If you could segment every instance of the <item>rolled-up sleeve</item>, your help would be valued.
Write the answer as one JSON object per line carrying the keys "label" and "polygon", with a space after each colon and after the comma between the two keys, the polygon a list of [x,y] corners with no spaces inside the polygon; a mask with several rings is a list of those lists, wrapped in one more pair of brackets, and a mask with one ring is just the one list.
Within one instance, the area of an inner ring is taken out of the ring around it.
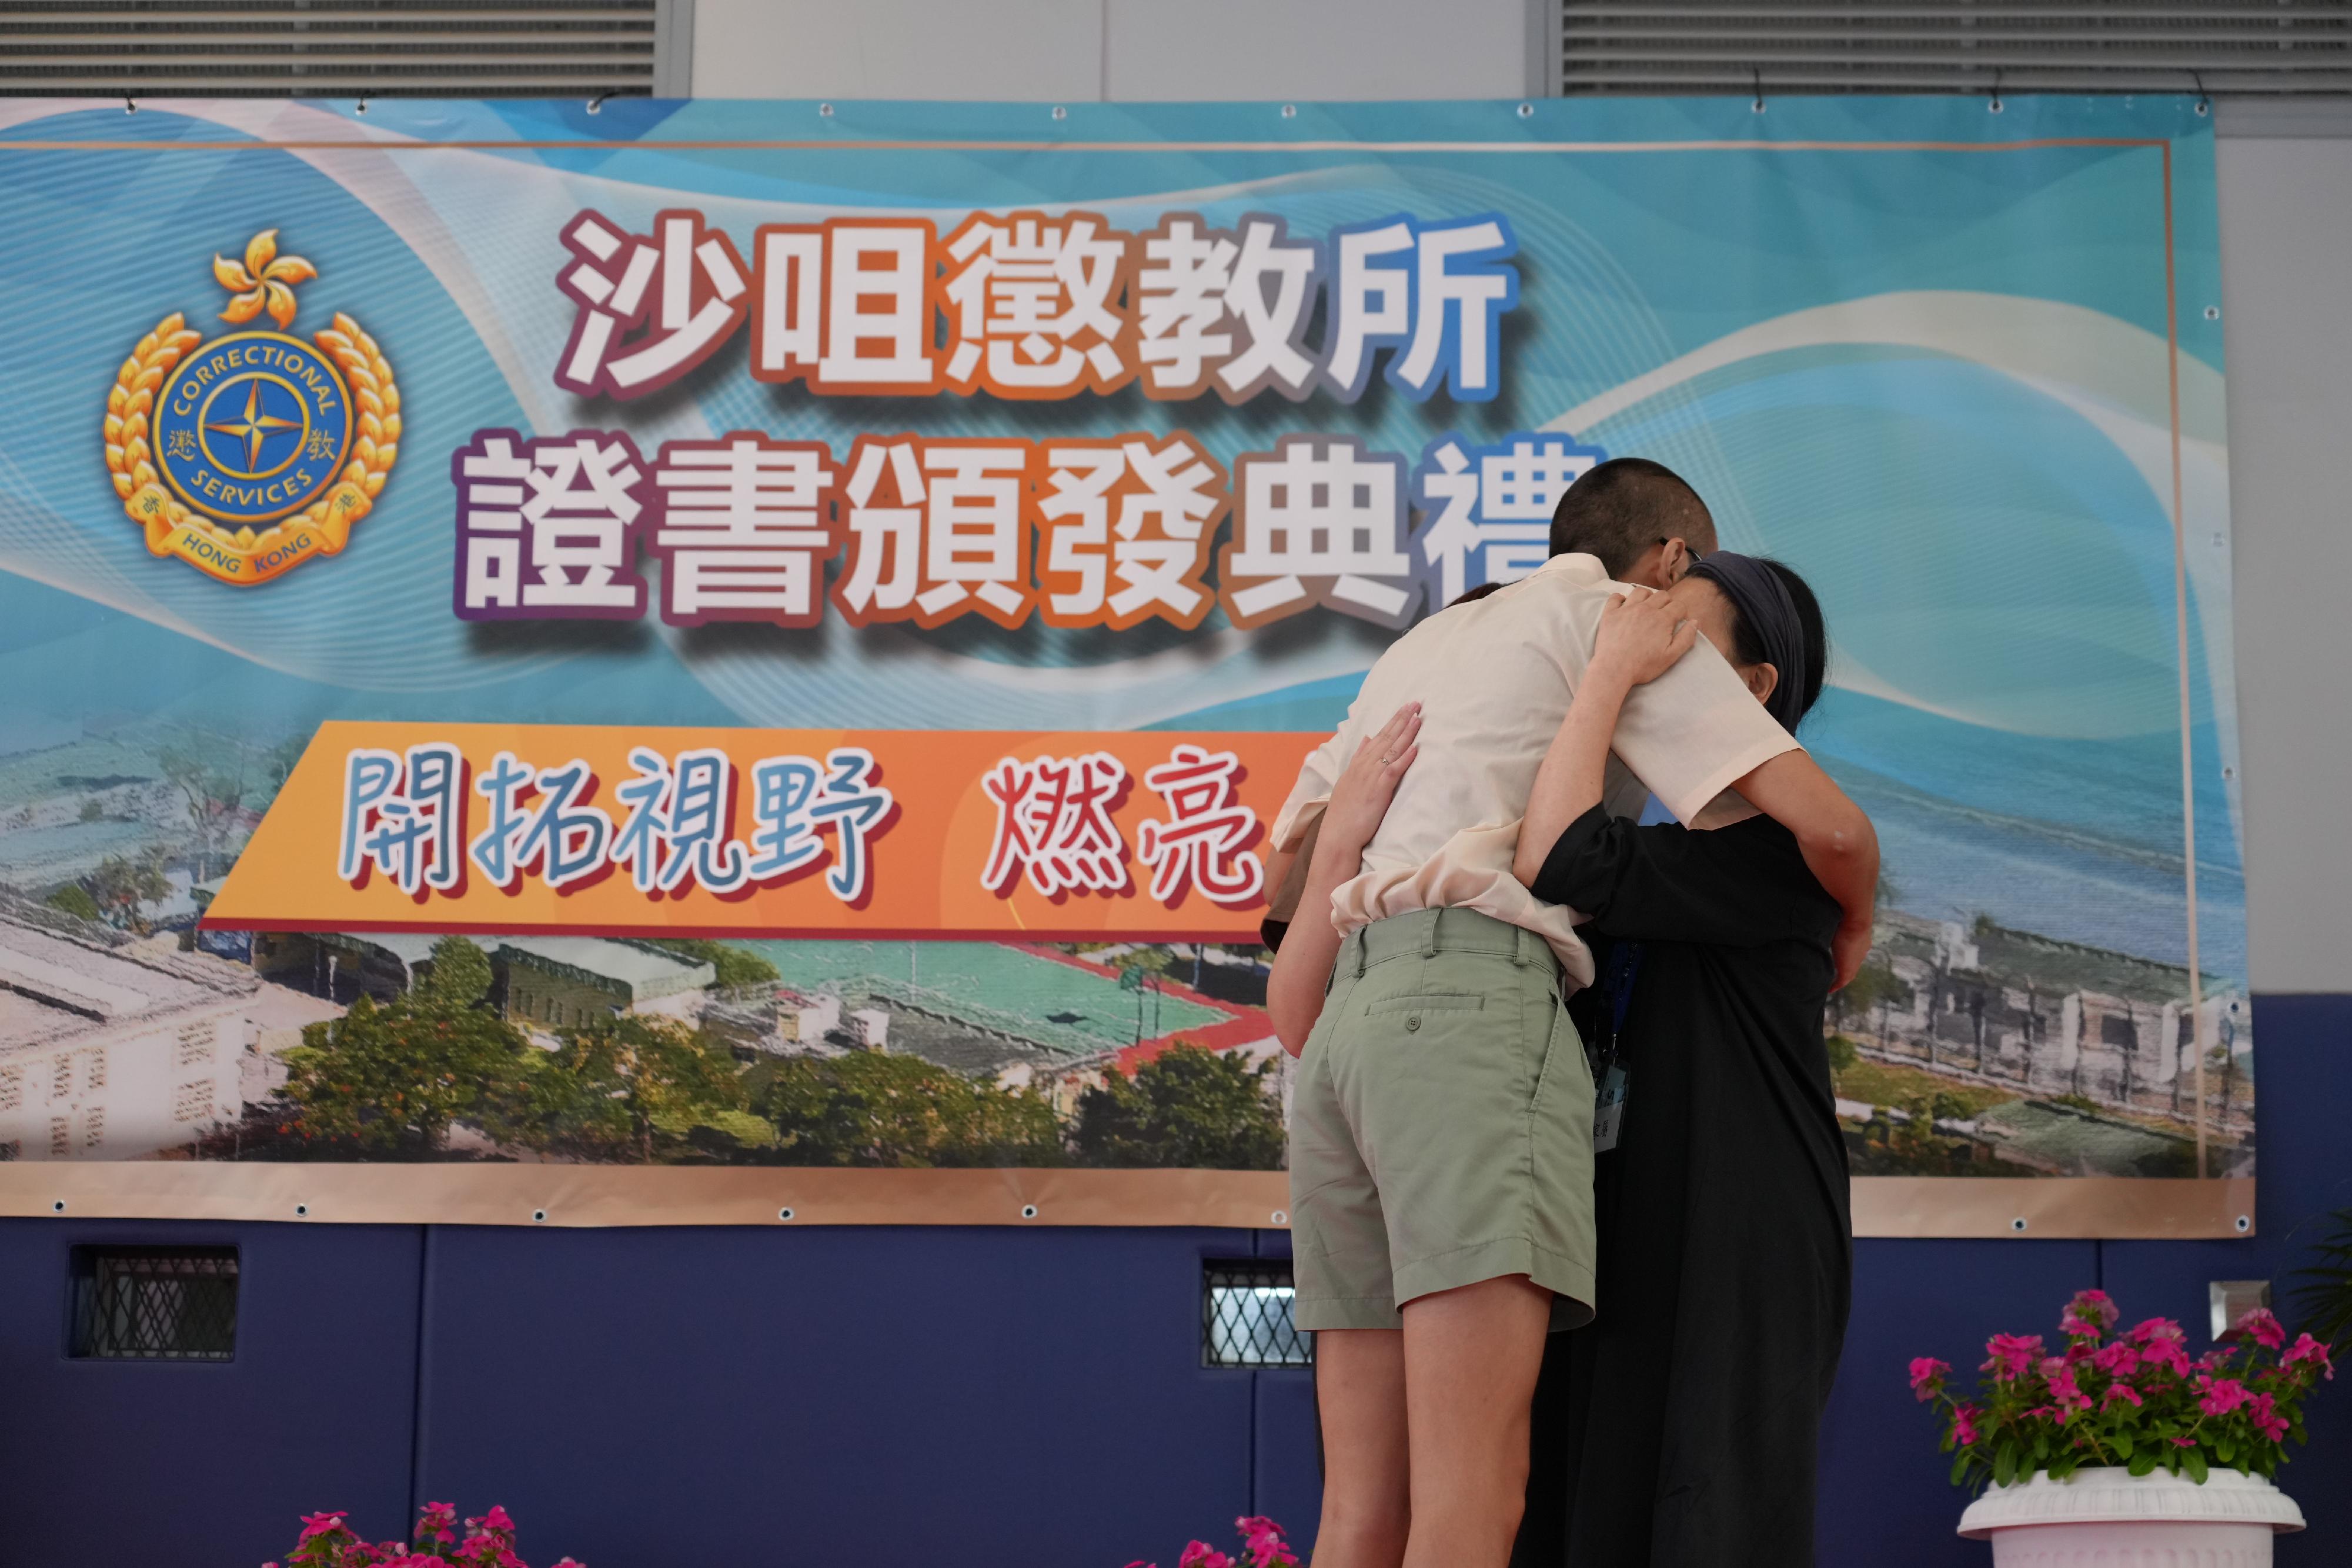
{"label": "rolled-up sleeve", "polygon": [[1662,677],[1634,688],[1626,699],[1612,745],[1617,755],[1681,822],[1691,824],[1706,806],[1734,782],[1775,756],[1801,748],[1798,742],[1772,718],[1719,653],[1703,638]]}

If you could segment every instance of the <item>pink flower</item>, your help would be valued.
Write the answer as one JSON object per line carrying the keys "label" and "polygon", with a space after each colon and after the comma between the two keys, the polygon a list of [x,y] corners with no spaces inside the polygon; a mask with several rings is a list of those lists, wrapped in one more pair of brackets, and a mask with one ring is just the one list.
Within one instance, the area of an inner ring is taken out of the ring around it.
{"label": "pink flower", "polygon": [[515,1528],[514,1522],[501,1505],[493,1505],[487,1514],[478,1521],[487,1529],[511,1532]]}
{"label": "pink flower", "polygon": [[1195,1540],[1188,1544],[1180,1557],[1178,1568],[1235,1568],[1233,1559],[1204,1542]]}
{"label": "pink flower", "polygon": [[1979,1442],[1981,1434],[1975,1422],[1980,1413],[1973,1405],[1962,1404],[1956,1408],[1953,1416],[1954,1431],[1957,1442],[1963,1447],[1972,1447]]}
{"label": "pink flower", "polygon": [[2263,1393],[2253,1396],[2250,1404],[2250,1417],[2254,1427],[2273,1442],[2283,1442],[2289,1431],[2289,1423],[2277,1414],[2275,1395]]}
{"label": "pink flower", "polygon": [[2150,1318],[2138,1324],[2125,1336],[2129,1343],[2143,1346],[2153,1343],[2163,1342],[2178,1344],[2185,1342],[2186,1333],[2176,1321],[2160,1318]]}
{"label": "pink flower", "polygon": [[2235,1324],[2235,1331],[2251,1338],[2257,1343],[2266,1348],[2276,1349],[2284,1343],[2284,1331],[2270,1310],[2258,1307],[2245,1313]]}
{"label": "pink flower", "polygon": [[2062,1313],[2061,1331],[2070,1337],[2097,1338],[2117,1321],[2120,1311],[2104,1291],[2091,1289],[2077,1292]]}
{"label": "pink flower", "polygon": [[1948,1364],[1936,1358],[1919,1357],[1912,1360],[1909,1364],[1910,1385],[1917,1401],[1927,1402],[1940,1391],[1944,1377],[1952,1370]]}
{"label": "pink flower", "polygon": [[2291,1366],[2305,1362],[2316,1362],[2326,1369],[2326,1375],[2332,1380],[2334,1370],[2327,1345],[2305,1332],[2282,1355],[2282,1365]]}
{"label": "pink flower", "polygon": [[2184,1448],[2194,1448],[2196,1444],[2194,1439],[2183,1437],[2177,1437],[2170,1439],[2174,1446]]}
{"label": "pink flower", "polygon": [[2198,1386],[2200,1393],[2200,1408],[2209,1416],[2226,1415],[2250,1401],[2252,1396],[2241,1381],[2230,1378],[2216,1378],[2209,1375],[2202,1375],[2198,1379]]}
{"label": "pink flower", "polygon": [[2186,1378],[2191,1367],[2185,1352],[2177,1341],[2168,1338],[2158,1338],[2141,1344],[2138,1353],[2143,1365],[2170,1371],[2173,1376]]}
{"label": "pink flower", "polygon": [[1997,1381],[2009,1382],[2017,1380],[2026,1375],[2043,1347],[2041,1336],[2021,1336],[1996,1333],[1986,1342],[1989,1357],[1981,1370],[1992,1372]]}
{"label": "pink flower", "polygon": [[320,1513],[302,1516],[303,1530],[298,1541],[298,1546],[320,1535],[339,1530],[346,1515],[342,1512]]}
{"label": "pink flower", "polygon": [[2140,1395],[2126,1384],[2118,1382],[2109,1385],[2103,1396],[2102,1408],[2111,1407],[2119,1401],[2126,1401],[2135,1406],[2140,1406],[2143,1403]]}
{"label": "pink flower", "polygon": [[2062,1410],[2071,1412],[2089,1409],[2093,1402],[2080,1392],[2073,1367],[2059,1362],[2055,1370],[2048,1373],[2048,1380],[2054,1401]]}
{"label": "pink flower", "polygon": [[2098,1348],[2090,1358],[2093,1365],[2098,1370],[2116,1378],[2128,1378],[2138,1369],[2142,1354],[2126,1342],[2117,1341]]}

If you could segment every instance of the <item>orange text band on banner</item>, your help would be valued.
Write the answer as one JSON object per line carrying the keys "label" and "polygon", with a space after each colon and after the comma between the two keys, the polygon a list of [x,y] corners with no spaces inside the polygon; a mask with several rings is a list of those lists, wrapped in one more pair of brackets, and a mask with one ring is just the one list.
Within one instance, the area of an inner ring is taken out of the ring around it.
{"label": "orange text band on banner", "polygon": [[1282,733],[806,730],[331,722],[321,726],[205,913],[206,926],[232,929],[872,937],[1255,940],[1265,901],[1266,831],[1318,736]]}

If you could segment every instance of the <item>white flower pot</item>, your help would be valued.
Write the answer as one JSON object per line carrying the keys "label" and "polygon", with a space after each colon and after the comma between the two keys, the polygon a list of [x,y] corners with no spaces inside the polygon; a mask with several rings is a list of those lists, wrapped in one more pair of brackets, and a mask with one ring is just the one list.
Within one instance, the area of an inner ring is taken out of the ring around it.
{"label": "white flower pot", "polygon": [[1965,1538],[1991,1540],[1996,1568],[2270,1568],[2274,1533],[2305,1527],[2298,1505],[2263,1478],[2216,1469],[2202,1485],[2161,1470],[2136,1479],[2121,1467],[2080,1469],[2060,1482],[2039,1471],[2022,1482],[1990,1489],[1965,1511],[1958,1531]]}

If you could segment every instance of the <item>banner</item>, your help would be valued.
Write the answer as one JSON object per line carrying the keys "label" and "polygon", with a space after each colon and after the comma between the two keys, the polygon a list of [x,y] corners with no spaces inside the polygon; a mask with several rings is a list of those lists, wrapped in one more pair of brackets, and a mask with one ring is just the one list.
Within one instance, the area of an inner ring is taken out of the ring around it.
{"label": "banner", "polygon": [[1887,863],[1874,954],[1826,1023],[1860,1229],[1882,1234],[2234,1235],[2251,1228],[2255,1082],[2246,991],[2211,122],[2183,99],[1706,99],[1374,106],[958,106],[703,102],[0,104],[0,1211],[573,1223],[1285,1223],[1284,1057],[1264,1016],[1266,825],[1387,642],[1466,591],[1539,566],[1558,497],[1608,456],[1652,456],[1692,480],[1729,548],[1786,559],[1821,594],[1834,646],[1829,689],[1800,737],[1879,825]]}

